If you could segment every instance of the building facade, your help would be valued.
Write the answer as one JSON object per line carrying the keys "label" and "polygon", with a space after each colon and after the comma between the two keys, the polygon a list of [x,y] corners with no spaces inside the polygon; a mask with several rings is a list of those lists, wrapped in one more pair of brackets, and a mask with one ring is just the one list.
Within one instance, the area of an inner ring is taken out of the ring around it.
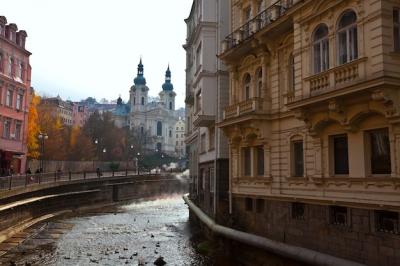
{"label": "building facade", "polygon": [[185,121],[184,121],[181,116],[175,126],[175,138],[176,152],[178,157],[183,158],[184,158],[186,153],[185,136]]}
{"label": "building facade", "polygon": [[337,1],[311,0],[282,0],[276,1],[230,0],[231,32],[225,39],[220,57],[228,67],[230,80],[229,105],[223,112],[223,120],[219,125],[229,139],[230,175],[230,212],[235,225],[243,230],[279,241],[371,265],[400,265],[400,193],[400,113],[399,109],[400,79],[400,1],[382,0],[374,1],[341,0]]}
{"label": "building facade", "polygon": [[219,53],[221,40],[228,34],[229,22],[228,1],[194,0],[189,17],[185,21],[187,25],[187,38],[184,47],[187,56],[186,71],[186,121],[187,125],[186,134],[187,154],[189,158],[189,164],[191,179],[191,196],[203,210],[211,216],[216,217],[219,207],[227,206],[228,162],[228,148],[227,141],[222,132],[215,125],[222,120],[222,110],[228,103],[228,73],[224,65],[215,55]]}
{"label": "building facade", "polygon": [[8,174],[10,169],[15,173],[24,173],[26,165],[28,124],[28,115],[29,107],[33,92],[31,88],[31,68],[29,60],[31,53],[26,50],[25,45],[27,35],[24,30],[18,30],[17,24],[11,23],[8,24],[5,17],[0,16],[0,135],[0,175]]}
{"label": "building facade", "polygon": [[72,108],[73,108],[72,113],[73,126],[76,127],[82,128],[84,126],[90,115],[88,106],[84,104],[78,102],[74,102]]}
{"label": "building facade", "polygon": [[56,96],[58,97],[46,98],[42,98],[40,103],[38,106],[38,110],[40,110],[44,112],[60,119],[63,124],[68,126],[72,126],[74,122],[74,104],[71,102],[62,100],[60,96]]}
{"label": "building facade", "polygon": [[148,134],[151,140],[149,143],[145,143],[145,148],[150,151],[164,152],[171,155],[176,155],[175,134],[175,126],[179,118],[179,117],[175,109],[175,98],[176,94],[171,80],[171,72],[168,66],[165,76],[165,82],[162,86],[162,90],[159,94],[159,101],[155,102],[149,102],[149,97],[148,95],[149,89],[146,84],[146,80],[144,76],[144,67],[140,59],[137,76],[134,80],[134,84],[130,90],[130,99],[127,105],[129,106],[128,124],[131,129],[139,130],[143,134]]}

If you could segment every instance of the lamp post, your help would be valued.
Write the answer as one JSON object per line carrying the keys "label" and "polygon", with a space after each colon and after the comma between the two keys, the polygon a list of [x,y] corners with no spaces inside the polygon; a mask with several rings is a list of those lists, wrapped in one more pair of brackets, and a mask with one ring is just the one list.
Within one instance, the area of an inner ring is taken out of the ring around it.
{"label": "lamp post", "polygon": [[40,132],[39,132],[38,136],[41,146],[41,157],[40,168],[41,172],[44,172],[44,158],[45,144],[45,140],[49,139],[48,138],[48,135],[46,133]]}
{"label": "lamp post", "polygon": [[127,151],[126,166],[126,177],[128,174],[128,170],[129,158],[129,154],[131,153],[130,151],[132,151],[134,147],[132,143],[130,146],[130,150],[128,148]]}
{"label": "lamp post", "polygon": [[140,152],[137,153],[136,161],[137,175],[139,175],[139,160]]}

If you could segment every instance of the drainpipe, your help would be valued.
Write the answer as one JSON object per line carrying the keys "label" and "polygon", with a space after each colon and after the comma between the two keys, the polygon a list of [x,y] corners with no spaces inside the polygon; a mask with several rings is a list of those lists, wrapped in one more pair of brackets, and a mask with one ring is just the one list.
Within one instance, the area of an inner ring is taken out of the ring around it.
{"label": "drainpipe", "polygon": [[214,233],[223,237],[256,247],[286,258],[312,265],[331,266],[335,266],[339,265],[344,266],[366,266],[363,264],[340,258],[305,248],[294,246],[284,243],[272,240],[267,238],[237,230],[217,224],[192,202],[188,199],[188,193],[182,197],[186,203],[196,216]]}

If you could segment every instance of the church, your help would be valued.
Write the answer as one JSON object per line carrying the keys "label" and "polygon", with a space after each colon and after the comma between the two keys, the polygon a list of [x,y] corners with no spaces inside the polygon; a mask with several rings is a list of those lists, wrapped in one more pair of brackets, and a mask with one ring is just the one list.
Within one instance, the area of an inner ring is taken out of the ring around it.
{"label": "church", "polygon": [[179,119],[179,115],[175,108],[175,98],[176,94],[171,80],[171,72],[169,66],[166,71],[165,78],[165,82],[162,86],[162,90],[159,94],[159,100],[150,102],[148,93],[150,88],[146,85],[146,80],[144,76],[144,67],[142,63],[142,59],[140,59],[136,78],[134,80],[134,84],[130,89],[130,98],[127,104],[123,104],[121,98],[118,99],[117,106],[113,113],[114,121],[117,126],[121,127],[128,126],[132,129],[138,130],[143,134],[148,134],[151,140],[146,143],[146,149],[166,153],[172,155],[176,155],[175,127]]}

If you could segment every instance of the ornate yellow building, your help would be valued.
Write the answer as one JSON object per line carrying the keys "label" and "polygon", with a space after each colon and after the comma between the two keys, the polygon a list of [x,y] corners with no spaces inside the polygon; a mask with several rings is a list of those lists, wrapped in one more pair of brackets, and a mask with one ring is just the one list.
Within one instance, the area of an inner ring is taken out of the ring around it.
{"label": "ornate yellow building", "polygon": [[247,231],[285,242],[371,265],[400,265],[400,9],[400,0],[283,0],[277,1],[231,0],[231,34],[226,37],[220,57],[229,68],[230,77],[229,106],[225,108],[223,120],[218,125],[229,138],[230,170],[230,209],[235,225]]}

